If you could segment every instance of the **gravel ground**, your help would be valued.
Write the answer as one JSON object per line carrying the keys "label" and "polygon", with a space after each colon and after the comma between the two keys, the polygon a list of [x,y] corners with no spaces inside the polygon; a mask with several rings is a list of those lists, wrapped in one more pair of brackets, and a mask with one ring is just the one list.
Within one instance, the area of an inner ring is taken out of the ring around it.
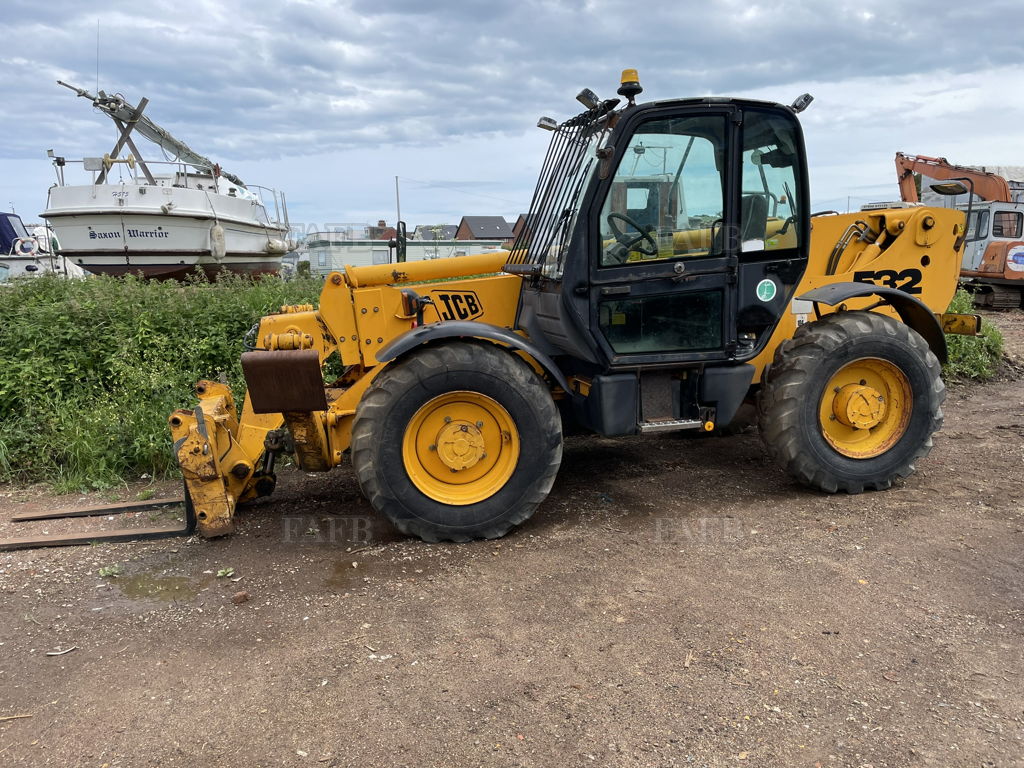
{"label": "gravel ground", "polygon": [[[220,540],[181,539],[0,553],[0,759],[4,765],[61,766],[209,765],[214,766],[653,766],[1024,766],[1024,572],[1024,497],[1019,482],[1024,456],[1024,387],[1009,374],[993,384],[951,387],[944,429],[916,475],[890,491],[853,497],[820,495],[797,487],[767,461],[755,434],[703,439],[570,438],[554,493],[530,522],[500,542],[434,546],[400,538],[371,514],[348,467],[320,476],[285,472],[278,492],[243,512],[236,535]],[[11,513],[108,499],[50,496],[43,488],[0,488],[0,537],[16,536]],[[1024,313],[988,314],[1004,330],[1012,357],[1024,358]],[[174,483],[120,488],[120,497],[174,494]],[[63,530],[63,523],[35,523],[32,532]]]}

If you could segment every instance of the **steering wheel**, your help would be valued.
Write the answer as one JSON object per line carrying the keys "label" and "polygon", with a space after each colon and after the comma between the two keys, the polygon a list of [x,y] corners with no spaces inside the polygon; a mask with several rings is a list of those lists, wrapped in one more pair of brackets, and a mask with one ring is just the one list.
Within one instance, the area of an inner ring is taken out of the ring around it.
{"label": "steering wheel", "polygon": [[[616,240],[628,252],[635,248],[640,254],[648,256],[657,256],[659,251],[657,243],[649,232],[644,230],[639,224],[624,214],[616,212],[608,213],[607,220],[608,224]],[[616,220],[620,220],[640,233],[636,236],[628,235],[615,224]],[[642,244],[647,244],[649,248],[644,248]]]}

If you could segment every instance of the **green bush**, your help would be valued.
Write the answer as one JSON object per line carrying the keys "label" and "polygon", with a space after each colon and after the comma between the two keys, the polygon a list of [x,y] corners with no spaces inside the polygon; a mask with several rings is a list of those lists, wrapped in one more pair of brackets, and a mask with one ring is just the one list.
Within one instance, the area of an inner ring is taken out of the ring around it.
{"label": "green bush", "polygon": [[240,397],[245,390],[239,362],[245,334],[259,318],[284,304],[317,302],[322,281],[309,277],[286,282],[274,277],[253,279],[231,276],[211,282],[199,279],[184,283],[147,281],[135,278],[71,280],[45,276],[0,287],[0,482],[47,481],[64,490],[104,486],[144,473],[162,477],[175,469],[166,420],[171,411],[195,403],[193,387],[197,379],[226,377]]}
{"label": "green bush", "polygon": [[[985,321],[980,336],[947,335],[948,360],[943,369],[943,375],[947,378],[957,378],[987,380],[995,376],[1003,357],[1003,336],[995,324]],[[974,312],[971,294],[963,289],[958,289],[947,311],[953,313],[964,313],[969,314]]]}

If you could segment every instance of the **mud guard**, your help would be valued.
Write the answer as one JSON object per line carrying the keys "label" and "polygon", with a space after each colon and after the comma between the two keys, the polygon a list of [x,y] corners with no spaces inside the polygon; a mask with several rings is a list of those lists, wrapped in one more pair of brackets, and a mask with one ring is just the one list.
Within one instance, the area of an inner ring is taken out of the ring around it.
{"label": "mud guard", "polygon": [[568,380],[552,359],[524,337],[506,328],[480,322],[454,320],[428,324],[404,333],[387,344],[376,353],[376,359],[382,363],[391,362],[418,346],[450,338],[475,338],[488,340],[523,352],[533,358],[564,391],[570,392]]}
{"label": "mud guard", "polygon": [[884,302],[892,306],[903,322],[922,336],[938,359],[943,365],[948,359],[946,339],[940,323],[933,312],[920,300],[898,289],[866,283],[850,282],[839,282],[814,289],[796,298],[800,300],[834,306],[850,299],[875,295]]}

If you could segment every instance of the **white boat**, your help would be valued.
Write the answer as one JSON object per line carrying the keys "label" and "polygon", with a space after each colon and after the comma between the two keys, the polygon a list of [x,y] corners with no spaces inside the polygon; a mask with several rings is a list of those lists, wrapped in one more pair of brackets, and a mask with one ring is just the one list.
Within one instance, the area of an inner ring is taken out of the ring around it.
{"label": "white boat", "polygon": [[5,283],[14,278],[35,277],[50,273],[55,273],[67,276],[74,276],[74,267],[69,265],[55,250],[52,235],[40,226],[30,233],[18,215],[14,213],[0,212],[0,283]]}
{"label": "white boat", "polygon": [[[199,269],[211,277],[222,270],[247,274],[277,273],[283,255],[290,250],[286,204],[283,193],[270,189],[248,185],[196,152],[142,115],[146,100],[136,108],[119,96],[95,95],[73,87],[80,97],[88,98],[121,129],[121,135],[112,152],[100,157],[71,160],[50,154],[57,174],[57,183],[49,189],[47,208],[41,215],[56,231],[64,258],[90,272],[115,275],[136,274],[163,279],[181,279]],[[133,129],[176,157],[173,161],[143,161],[130,135]],[[70,184],[65,181],[66,167],[79,164],[91,177],[91,183]],[[118,157],[126,146],[132,151],[125,158]]]}

